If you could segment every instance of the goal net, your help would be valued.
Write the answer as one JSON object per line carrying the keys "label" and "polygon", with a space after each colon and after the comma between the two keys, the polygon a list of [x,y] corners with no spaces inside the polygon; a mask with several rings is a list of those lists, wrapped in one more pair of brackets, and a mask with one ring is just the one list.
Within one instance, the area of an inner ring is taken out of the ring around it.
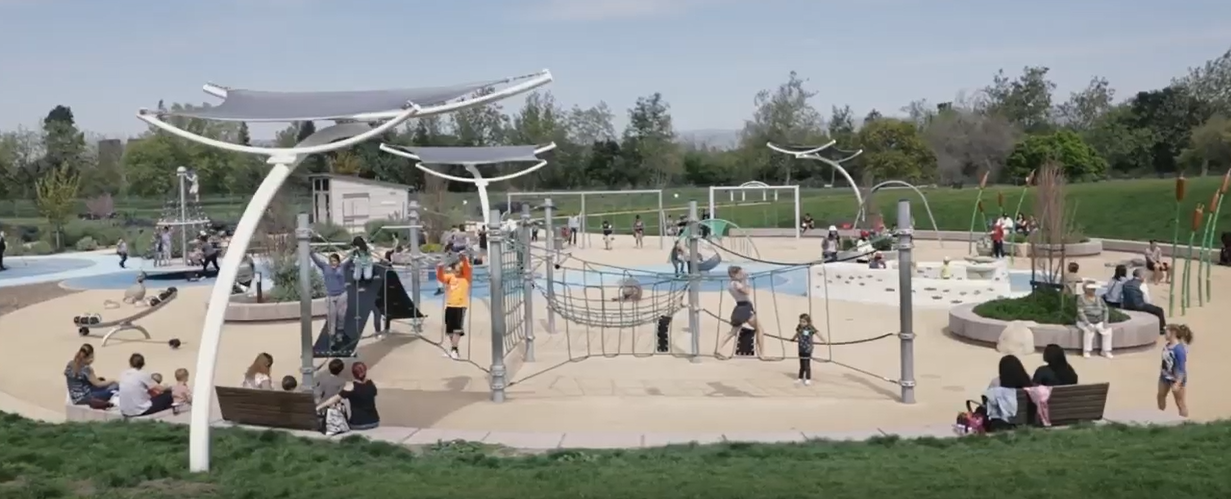
{"label": "goal net", "polygon": [[798,185],[784,186],[776,186],[753,180],[737,186],[714,186],[709,188],[708,213],[710,218],[725,220],[745,229],[791,229],[796,237],[800,236],[801,211],[800,206],[800,189]]}
{"label": "goal net", "polygon": [[529,204],[532,209],[532,217],[541,223],[544,216],[543,206],[550,197],[555,208],[552,223],[556,238],[562,237],[562,228],[569,228],[577,235],[562,243],[566,246],[571,244],[581,248],[604,247],[604,223],[609,224],[613,236],[618,236],[616,246],[631,246],[632,237],[639,221],[643,231],[645,245],[662,249],[666,247],[665,237],[667,224],[664,220],[663,191],[659,189],[647,190],[598,191],[510,192],[506,194],[506,204],[513,218],[520,217],[521,204]]}

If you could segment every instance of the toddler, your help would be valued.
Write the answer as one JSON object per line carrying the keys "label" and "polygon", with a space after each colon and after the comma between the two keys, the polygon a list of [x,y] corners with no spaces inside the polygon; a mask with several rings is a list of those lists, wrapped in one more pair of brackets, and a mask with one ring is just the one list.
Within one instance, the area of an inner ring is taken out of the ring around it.
{"label": "toddler", "polygon": [[295,377],[290,375],[282,377],[281,385],[284,391],[290,392],[296,390],[298,383]]}
{"label": "toddler", "polygon": [[187,369],[180,368],[175,371],[174,375],[177,383],[171,388],[173,405],[177,406],[190,405],[192,402],[192,391],[189,385],[189,373]]}
{"label": "toddler", "polygon": [[792,340],[798,344],[799,369],[797,383],[801,383],[805,385],[811,385],[811,359],[816,331],[808,314],[801,314],[799,318],[799,324],[793,337]]}

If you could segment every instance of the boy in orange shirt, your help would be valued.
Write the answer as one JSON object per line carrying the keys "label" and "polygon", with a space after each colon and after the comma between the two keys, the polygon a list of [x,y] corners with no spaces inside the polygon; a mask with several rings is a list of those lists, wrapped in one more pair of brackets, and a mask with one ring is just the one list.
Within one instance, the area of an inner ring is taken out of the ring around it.
{"label": "boy in orange shirt", "polygon": [[464,328],[465,313],[469,305],[473,269],[468,257],[464,255],[459,255],[459,261],[450,265],[446,268],[443,263],[437,266],[437,279],[446,292],[446,307],[444,316],[445,326],[445,331],[450,340],[451,346],[448,356],[454,359],[459,359],[458,347],[461,337],[465,335]]}

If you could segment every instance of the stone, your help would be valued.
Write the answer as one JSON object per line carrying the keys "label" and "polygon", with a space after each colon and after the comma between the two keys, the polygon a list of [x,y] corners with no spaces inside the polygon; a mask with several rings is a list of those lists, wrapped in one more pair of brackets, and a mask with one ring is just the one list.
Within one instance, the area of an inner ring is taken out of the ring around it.
{"label": "stone", "polygon": [[1009,354],[1022,356],[1033,353],[1035,349],[1034,336],[1033,332],[1026,321],[1011,321],[1004,329],[1001,333],[997,343],[997,351],[1003,354]]}
{"label": "stone", "polygon": [[971,279],[989,280],[993,278],[996,270],[996,266],[987,264],[977,264],[975,265],[969,265],[966,267],[967,271],[967,277]]}
{"label": "stone", "polygon": [[972,263],[981,264],[990,264],[995,262],[997,260],[995,258],[988,256],[969,256],[964,259]]}

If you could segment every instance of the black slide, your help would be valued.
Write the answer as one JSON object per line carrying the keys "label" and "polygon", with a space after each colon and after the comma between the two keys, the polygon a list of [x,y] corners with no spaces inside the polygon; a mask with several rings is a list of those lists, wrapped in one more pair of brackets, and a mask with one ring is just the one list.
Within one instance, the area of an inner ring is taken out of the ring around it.
{"label": "black slide", "polygon": [[336,344],[332,341],[327,322],[322,328],[313,348],[314,358],[336,358],[354,357],[356,348],[369,319],[375,313],[381,314],[387,331],[390,319],[407,319],[424,317],[409,297],[397,274],[387,266],[376,264],[373,268],[373,280],[365,285],[364,290],[360,292],[351,277],[347,275],[348,293],[348,305],[344,325],[342,341]]}

